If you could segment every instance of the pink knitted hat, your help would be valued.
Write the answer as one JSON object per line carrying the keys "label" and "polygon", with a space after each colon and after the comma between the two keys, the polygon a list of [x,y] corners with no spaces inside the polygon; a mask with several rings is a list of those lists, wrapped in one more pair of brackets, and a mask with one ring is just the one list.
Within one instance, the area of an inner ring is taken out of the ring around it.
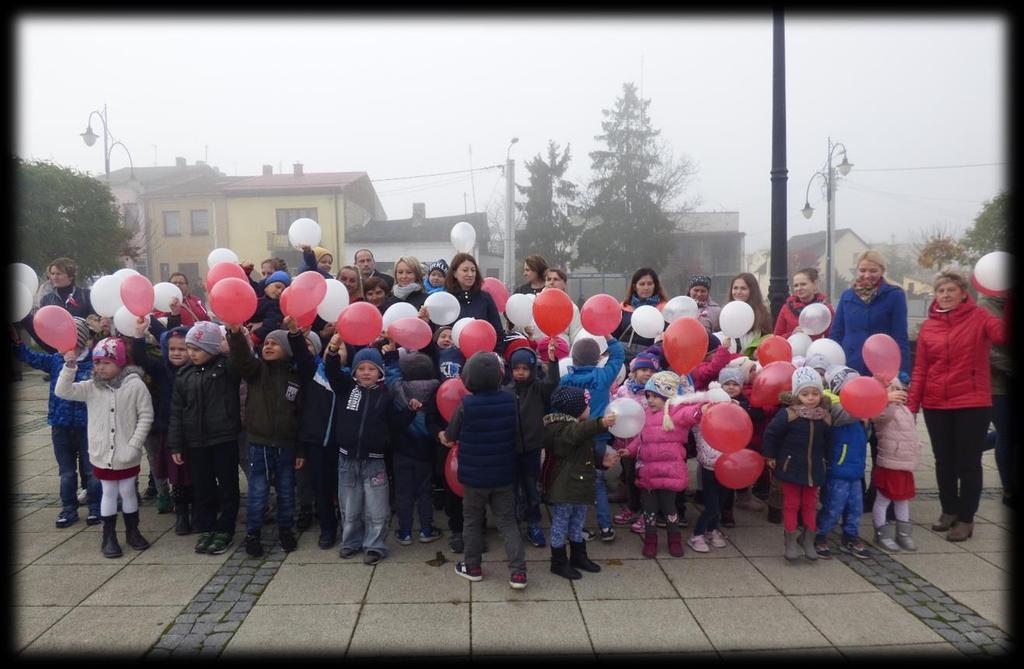
{"label": "pink knitted hat", "polygon": [[103,360],[107,360],[113,363],[120,368],[125,366],[127,362],[127,354],[125,345],[119,338],[113,337],[107,337],[98,342],[93,351],[92,356],[94,363]]}

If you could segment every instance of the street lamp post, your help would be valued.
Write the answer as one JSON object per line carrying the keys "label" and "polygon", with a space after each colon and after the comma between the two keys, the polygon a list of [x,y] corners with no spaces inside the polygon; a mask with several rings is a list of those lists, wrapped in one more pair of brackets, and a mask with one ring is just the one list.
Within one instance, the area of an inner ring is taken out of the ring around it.
{"label": "street lamp post", "polygon": [[[835,215],[834,200],[836,186],[837,170],[840,176],[846,176],[854,164],[848,162],[845,144],[839,143],[833,144],[829,136],[827,160],[825,171],[820,170],[814,173],[809,180],[805,194],[805,205],[802,211],[805,218],[810,219],[814,210],[809,203],[809,189],[815,178],[820,177],[824,180],[826,188],[827,212],[825,245],[826,249],[826,292],[829,302],[834,302],[833,286],[834,282],[833,255],[834,213]],[[843,158],[839,165],[833,167],[833,157],[837,149],[841,149]]]}
{"label": "street lamp post", "polygon": [[504,252],[505,282],[510,290],[514,290],[515,251],[514,238],[514,208],[515,204],[514,191],[514,161],[510,157],[511,147],[519,141],[518,137],[512,137],[506,153],[505,175],[506,179],[506,203]]}
{"label": "street lamp post", "polygon": [[128,156],[130,164],[130,176],[134,180],[134,164],[129,150],[122,142],[115,140],[111,142],[113,138],[109,131],[107,112],[107,107],[105,103],[102,112],[96,111],[91,111],[87,121],[87,127],[86,131],[80,134],[86,145],[90,147],[94,145],[98,136],[93,131],[91,127],[91,120],[94,114],[100,119],[103,131],[105,176],[109,182],[110,170],[110,157],[113,150],[116,146],[121,146]]}

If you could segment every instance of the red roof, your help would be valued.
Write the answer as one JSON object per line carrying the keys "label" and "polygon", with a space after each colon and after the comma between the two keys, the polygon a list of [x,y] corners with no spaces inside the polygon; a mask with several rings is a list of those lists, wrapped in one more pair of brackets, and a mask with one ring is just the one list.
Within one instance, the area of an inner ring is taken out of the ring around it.
{"label": "red roof", "polygon": [[313,187],[317,188],[332,187],[343,188],[362,178],[367,176],[366,172],[336,172],[332,173],[306,173],[301,176],[296,176],[292,174],[278,174],[267,176],[257,176],[244,179],[226,187],[225,191],[233,191],[263,189],[300,189],[304,187]]}

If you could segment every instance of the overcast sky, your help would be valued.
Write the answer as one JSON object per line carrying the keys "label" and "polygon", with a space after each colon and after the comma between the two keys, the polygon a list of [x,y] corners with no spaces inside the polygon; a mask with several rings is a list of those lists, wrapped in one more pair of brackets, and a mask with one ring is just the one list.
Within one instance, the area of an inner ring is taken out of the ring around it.
{"label": "overcast sky", "polygon": [[[517,183],[526,184],[525,162],[545,150],[549,138],[572,147],[571,180],[586,184],[604,109],[612,107],[626,80],[642,84],[652,124],[676,153],[692,159],[699,171],[684,197],[700,201],[699,211],[738,211],[748,252],[769,245],[772,94],[772,22],[767,14],[626,17],[370,19],[329,15],[314,19],[144,17],[139,19],[23,14],[16,24],[16,148],[22,158],[49,160],[100,175],[103,169],[101,142],[86,148],[80,137],[91,111],[108,106],[111,133],[129,147],[136,166],[173,165],[175,155],[208,162],[230,175],[258,175],[264,162],[289,172],[293,162],[303,162],[305,171],[367,171],[390,218],[409,218],[413,202],[425,202],[428,217],[463,213],[464,192],[470,211],[504,198],[499,170],[414,180],[375,181],[503,164],[510,137],[516,136]],[[1005,16],[793,15],[786,19],[788,166],[788,222],[790,235],[825,229],[825,203],[819,180],[811,188],[812,219],[800,215],[809,178],[826,163],[828,137],[845,144],[854,171],[838,183],[836,227],[851,227],[869,242],[909,241],[914,231],[939,223],[963,230],[1007,181],[1008,26]],[[112,170],[129,165],[119,147],[112,152]],[[987,166],[882,171],[982,164]]]}

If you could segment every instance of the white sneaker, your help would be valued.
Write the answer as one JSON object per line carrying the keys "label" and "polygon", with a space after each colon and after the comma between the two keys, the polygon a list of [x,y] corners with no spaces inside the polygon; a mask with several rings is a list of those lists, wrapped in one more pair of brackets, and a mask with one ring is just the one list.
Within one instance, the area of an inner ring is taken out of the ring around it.
{"label": "white sneaker", "polygon": [[79,505],[84,505],[87,501],[87,491],[84,489],[79,489],[77,493],[77,498]]}
{"label": "white sneaker", "polygon": [[717,529],[714,529],[704,535],[705,541],[715,548],[723,548],[727,546],[727,542],[725,540],[725,535]]}
{"label": "white sneaker", "polygon": [[705,536],[699,535],[692,535],[687,541],[687,543],[695,552],[706,553],[710,551],[710,549],[705,540]]}

